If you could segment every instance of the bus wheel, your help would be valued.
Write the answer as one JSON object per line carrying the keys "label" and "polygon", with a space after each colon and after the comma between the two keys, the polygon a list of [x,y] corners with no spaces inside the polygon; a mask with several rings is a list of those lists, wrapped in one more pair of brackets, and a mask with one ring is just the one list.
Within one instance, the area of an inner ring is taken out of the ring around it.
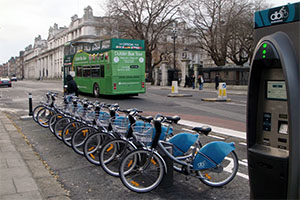
{"label": "bus wheel", "polygon": [[97,83],[95,83],[93,89],[93,93],[94,97],[97,97],[95,98],[99,97],[99,93],[100,93],[99,87]]}

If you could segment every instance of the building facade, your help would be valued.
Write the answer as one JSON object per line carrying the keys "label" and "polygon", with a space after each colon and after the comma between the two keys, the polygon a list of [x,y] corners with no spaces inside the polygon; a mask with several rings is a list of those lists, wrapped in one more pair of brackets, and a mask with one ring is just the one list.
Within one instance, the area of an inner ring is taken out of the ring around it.
{"label": "building facade", "polygon": [[[89,5],[84,11],[83,17],[79,18],[76,14],[71,17],[71,21],[69,26],[59,27],[57,23],[50,27],[47,39],[42,39],[40,35],[34,39],[34,44],[26,47],[24,51],[21,51],[19,56],[11,58],[8,62],[0,66],[0,76],[10,76],[15,75],[20,79],[45,79],[61,78],[64,54],[64,46],[67,42],[74,41],[79,41],[92,42],[111,38],[115,37],[119,38],[126,37],[126,22],[119,18],[115,19],[110,17],[100,17],[94,16],[92,8]],[[181,86],[185,86],[193,73],[197,78],[198,74],[203,74],[206,81],[212,81],[214,75],[218,73],[219,68],[212,68],[212,60],[199,47],[192,30],[186,26],[185,22],[181,22],[166,29],[159,41],[158,48],[152,53],[152,63],[160,62],[154,68],[153,73],[154,84],[159,85],[170,85],[172,80],[178,80]],[[229,75],[230,78],[239,78],[240,76]],[[234,69],[233,73],[237,74],[236,69]],[[243,78],[247,75],[242,74]],[[227,74],[232,72],[224,72]]]}
{"label": "building facade", "polygon": [[82,41],[91,42],[106,39],[112,37],[116,37],[116,31],[111,28],[113,21],[106,17],[98,17],[94,16],[92,8],[89,6],[84,9],[84,14],[82,18],[80,18],[76,15],[72,16],[71,21],[69,27],[60,27],[56,24],[52,27],[49,28],[49,32],[47,40],[44,40],[39,36],[35,38],[34,45],[30,45],[25,48],[24,59],[24,77],[29,79],[58,78],[62,77],[62,71],[64,52],[64,44],[70,41]]}

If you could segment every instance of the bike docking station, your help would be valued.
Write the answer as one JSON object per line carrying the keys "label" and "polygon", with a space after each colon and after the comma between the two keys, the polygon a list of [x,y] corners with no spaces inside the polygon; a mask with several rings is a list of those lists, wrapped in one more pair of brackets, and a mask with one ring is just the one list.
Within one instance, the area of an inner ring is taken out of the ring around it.
{"label": "bike docking station", "polygon": [[248,90],[247,113],[247,143],[248,165],[250,188],[250,199],[300,199],[299,188],[300,178],[299,174],[300,170],[299,163],[300,151],[299,122],[299,99],[300,81],[299,66],[300,42],[299,38],[300,34],[299,30],[300,26],[300,2],[291,4],[257,12],[255,14],[254,42],[256,46],[252,59],[251,66]]}
{"label": "bike docking station", "polygon": [[178,85],[178,81],[172,81],[172,85],[171,92],[172,93],[168,94],[168,97],[192,97],[192,95],[190,94],[180,94],[179,92]]}

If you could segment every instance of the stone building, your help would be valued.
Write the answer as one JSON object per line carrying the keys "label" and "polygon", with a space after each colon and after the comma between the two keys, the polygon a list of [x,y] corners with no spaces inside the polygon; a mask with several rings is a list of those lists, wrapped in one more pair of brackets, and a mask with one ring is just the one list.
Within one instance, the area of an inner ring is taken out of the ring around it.
{"label": "stone building", "polygon": [[49,32],[47,40],[44,40],[39,36],[35,38],[34,45],[30,45],[25,48],[24,59],[24,77],[32,79],[51,78],[57,78],[62,77],[62,71],[64,51],[64,44],[70,41],[82,41],[91,42],[99,40],[107,39],[111,37],[117,37],[119,33],[116,29],[111,27],[118,27],[112,25],[116,21],[107,17],[98,17],[94,16],[92,8],[89,6],[84,9],[84,14],[82,18],[80,18],[76,15],[71,17],[71,22],[69,27],[60,27],[56,24],[52,27],[49,28]]}
{"label": "stone building", "polygon": [[[89,5],[84,11],[84,15],[80,18],[76,14],[71,17],[71,21],[68,27],[59,27],[56,23],[49,28],[48,39],[42,39],[40,35],[34,39],[34,44],[26,47],[25,51],[21,51],[19,57],[14,57],[0,67],[0,76],[16,74],[18,78],[34,79],[57,78],[62,77],[62,71],[64,52],[64,45],[70,41],[79,41],[92,42],[107,39],[114,37],[121,38],[126,38],[126,30],[127,25],[125,21],[119,18],[103,17],[94,16],[92,8]],[[153,63],[160,61],[160,58],[163,57],[162,61],[154,68],[153,75],[155,85],[170,85],[172,79],[178,80],[181,86],[185,86],[189,78],[193,73],[196,78],[198,74],[203,74],[207,82],[212,81],[216,73],[220,74],[223,68],[213,66],[212,60],[197,46],[198,42],[193,34],[193,30],[187,27],[184,22],[178,22],[175,26],[171,25],[160,38],[157,50],[153,52]],[[233,67],[231,71],[225,70],[221,77],[232,79],[231,83],[236,79],[244,78],[248,74],[240,74],[239,69]],[[175,51],[175,60],[174,57],[174,49]],[[175,47],[174,44],[174,37],[175,39]]]}

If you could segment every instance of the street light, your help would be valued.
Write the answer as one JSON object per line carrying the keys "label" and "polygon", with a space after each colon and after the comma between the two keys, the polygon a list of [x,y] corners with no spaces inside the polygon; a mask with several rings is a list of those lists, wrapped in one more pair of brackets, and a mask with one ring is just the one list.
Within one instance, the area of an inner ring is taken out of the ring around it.
{"label": "street light", "polygon": [[174,21],[172,31],[173,37],[172,35],[173,43],[173,57],[174,61],[173,59],[174,66],[173,66],[174,68],[173,81],[177,79],[176,68],[176,49],[175,42],[177,37],[177,33],[176,24]]}

